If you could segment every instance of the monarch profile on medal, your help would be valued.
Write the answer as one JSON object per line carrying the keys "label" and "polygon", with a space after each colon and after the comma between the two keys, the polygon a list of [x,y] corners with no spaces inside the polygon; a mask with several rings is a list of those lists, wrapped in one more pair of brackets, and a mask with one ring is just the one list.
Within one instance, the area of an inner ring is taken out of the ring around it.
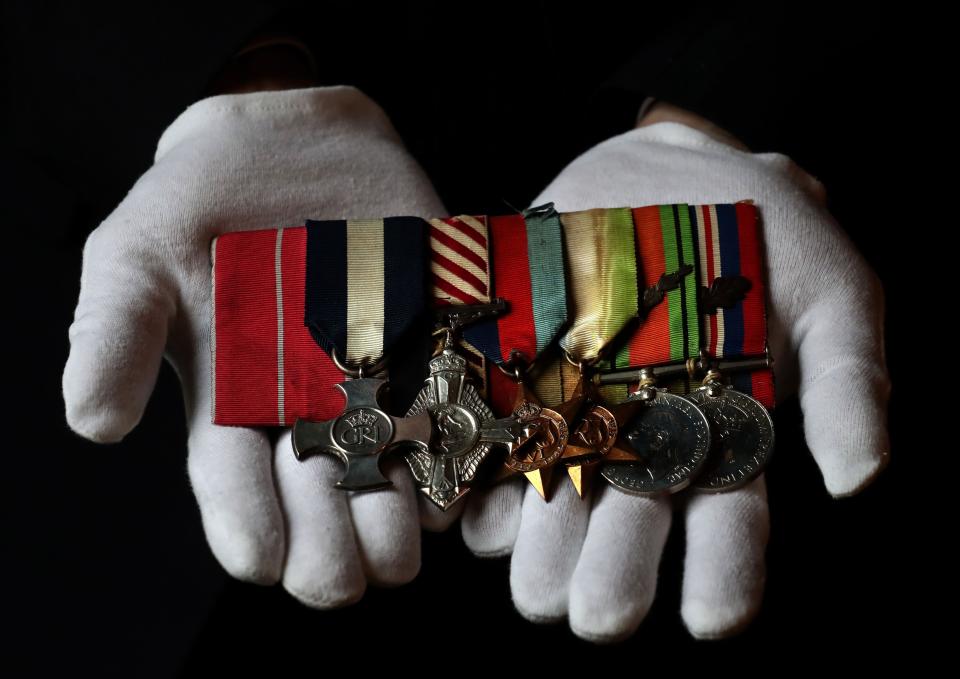
{"label": "monarch profile on medal", "polygon": [[[607,464],[602,473],[607,480],[625,492],[645,495],[665,492],[674,493],[686,488],[704,465],[711,446],[710,426],[706,417],[690,400],[662,389],[655,389],[655,398],[645,401],[645,407],[628,422],[622,439],[640,457],[637,462]],[[628,401],[639,397],[635,394]]]}
{"label": "monarch profile on medal", "polygon": [[752,397],[718,382],[713,382],[691,393],[690,397],[705,414],[710,423],[711,435],[713,442],[709,461],[703,474],[696,484],[699,489],[712,492],[719,492],[739,488],[761,473],[770,458],[774,445],[774,424],[766,408]]}
{"label": "monarch profile on medal", "polygon": [[681,461],[678,449],[678,438],[687,429],[682,420],[669,410],[654,410],[645,417],[638,417],[637,425],[626,434],[626,439],[635,452],[642,457],[646,473],[654,480],[665,475]]}
{"label": "monarch profile on medal", "polygon": [[435,446],[447,456],[455,456],[469,449],[478,430],[475,423],[465,409],[453,407],[449,404],[441,404],[436,408],[435,415],[436,429],[440,435]]}

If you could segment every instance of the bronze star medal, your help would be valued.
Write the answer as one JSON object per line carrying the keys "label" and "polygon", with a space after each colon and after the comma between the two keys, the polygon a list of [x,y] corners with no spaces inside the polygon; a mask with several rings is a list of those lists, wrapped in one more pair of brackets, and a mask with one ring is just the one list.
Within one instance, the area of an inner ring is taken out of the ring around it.
{"label": "bronze star medal", "polygon": [[[581,374],[572,398],[568,403],[579,402],[585,410],[577,423],[562,456],[569,477],[581,499],[583,499],[602,460],[631,462],[638,460],[636,454],[625,447],[616,445],[620,428],[635,414],[635,406],[631,404],[604,406],[591,383]],[[590,385],[590,392],[588,396],[586,385]]]}
{"label": "bronze star medal", "polygon": [[513,415],[524,420],[534,420],[538,426],[538,431],[530,440],[520,446],[508,446],[504,463],[494,481],[499,481],[518,473],[523,473],[543,499],[547,499],[553,466],[561,457],[568,441],[569,433],[569,422],[580,405],[573,405],[569,402],[559,405],[554,409],[545,407],[537,395],[529,389],[517,370],[517,379],[518,387],[513,406]]}

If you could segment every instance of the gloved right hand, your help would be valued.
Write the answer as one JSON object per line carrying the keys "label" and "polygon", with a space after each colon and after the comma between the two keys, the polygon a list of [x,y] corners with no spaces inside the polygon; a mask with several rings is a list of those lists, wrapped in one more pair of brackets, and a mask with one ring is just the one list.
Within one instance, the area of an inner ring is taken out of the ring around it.
{"label": "gloved right hand", "polygon": [[[71,349],[62,380],[67,420],[73,431],[95,442],[118,442],[138,423],[154,386],[163,355],[172,364],[182,384],[188,428],[188,470],[209,544],[218,561],[234,578],[261,583],[281,582],[299,600],[316,607],[334,607],[358,600],[368,584],[392,585],[410,581],[420,569],[420,551],[417,494],[400,457],[386,461],[384,470],[395,486],[375,493],[352,494],[333,488],[341,473],[340,462],[327,454],[296,462],[287,430],[273,449],[264,430],[211,424],[210,324],[211,302],[210,240],[223,232],[301,225],[305,219],[358,218],[397,215],[440,216],[447,212],[418,163],[410,156],[382,109],[355,87],[335,86],[210,97],[193,104],[162,133],[153,165],[85,243],[79,300],[69,332]],[[425,517],[439,527],[454,520],[425,508]]]}
{"label": "gloved right hand", "polygon": [[[675,121],[665,120],[606,139],[571,162],[531,204],[553,203],[561,213],[600,207],[644,206],[676,203],[705,204],[754,199],[761,217],[769,299],[768,314],[770,347],[775,360],[778,399],[798,394],[804,417],[804,435],[829,493],[837,498],[855,494],[868,485],[888,462],[887,407],[890,390],[883,339],[884,298],[880,282],[827,209],[825,187],[785,154],[748,152],[731,141]],[[687,533],[681,613],[688,630],[697,638],[720,638],[739,631],[756,615],[762,600],[769,518],[765,481],[763,475],[741,489],[721,494],[688,493],[670,497],[635,497],[606,484],[596,484],[590,497],[581,500],[565,482],[548,504],[517,480],[471,496],[461,524],[467,546],[480,557],[512,554],[510,582],[516,608],[534,622],[556,622],[566,617],[577,636],[600,642],[619,640],[633,633],[647,614],[655,595],[660,557],[670,529],[673,508],[681,509]]]}

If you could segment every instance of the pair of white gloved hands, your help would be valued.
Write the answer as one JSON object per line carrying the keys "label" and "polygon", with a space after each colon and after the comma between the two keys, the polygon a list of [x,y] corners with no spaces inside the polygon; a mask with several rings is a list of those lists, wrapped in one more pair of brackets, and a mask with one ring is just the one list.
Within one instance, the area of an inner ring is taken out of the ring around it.
{"label": "pair of white gloved hands", "polygon": [[[153,165],[85,243],[79,303],[69,332],[71,349],[62,379],[67,419],[72,430],[96,442],[117,442],[139,422],[165,356],[182,382],[188,428],[188,468],[209,544],[220,563],[233,577],[265,584],[279,582],[298,599],[313,607],[336,607],[361,599],[367,585],[398,585],[414,579],[420,567],[420,528],[443,530],[459,512],[440,513],[419,497],[401,460],[388,458],[385,471],[395,486],[380,492],[352,494],[334,488],[341,463],[329,455],[296,462],[287,431],[273,446],[263,430],[212,425],[210,402],[210,240],[223,232],[303,224],[303,220],[400,215],[443,216],[448,212],[380,107],[355,87],[336,86],[209,97],[189,107],[161,136]],[[553,201],[559,211],[669,203],[721,203],[753,198],[761,213],[769,291],[769,333],[780,399],[799,391],[807,443],[821,469],[829,493],[838,497],[856,493],[871,481],[887,460],[886,407],[889,390],[882,336],[883,295],[878,280],[826,210],[824,186],[781,153],[747,153],[681,123],[662,122],[614,136],[578,157],[531,204]],[[653,600],[660,557],[676,503],[686,524],[687,541],[681,615],[694,637],[720,637],[734,632],[752,619],[762,599],[769,520],[763,476],[732,493],[660,499],[631,497],[601,483],[584,502],[565,483],[548,504],[520,479],[470,494],[461,508],[463,539],[480,556],[512,555],[510,580],[514,601],[521,614],[537,622],[567,618],[579,636],[599,642],[627,637],[638,627]]]}

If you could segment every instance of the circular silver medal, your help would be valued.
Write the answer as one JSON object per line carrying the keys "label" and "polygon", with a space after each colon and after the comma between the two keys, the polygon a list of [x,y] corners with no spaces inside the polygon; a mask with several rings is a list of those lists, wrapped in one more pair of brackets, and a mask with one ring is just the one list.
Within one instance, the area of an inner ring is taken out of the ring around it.
{"label": "circular silver medal", "polygon": [[725,386],[717,382],[712,382],[687,395],[705,414],[710,424],[712,448],[704,469],[694,485],[699,490],[710,492],[723,492],[740,488],[759,475],[767,463],[774,447],[774,428],[772,420],[766,408],[751,396]]}
{"label": "circular silver medal", "polygon": [[[639,457],[639,462],[611,462],[604,465],[602,474],[607,481],[624,492],[640,495],[652,495],[677,492],[687,487],[706,462],[710,448],[710,427],[705,416],[691,400],[656,388],[655,397],[643,401],[644,407],[621,428],[621,441],[625,442],[628,449]],[[628,401],[641,400],[639,392],[628,397]]]}

